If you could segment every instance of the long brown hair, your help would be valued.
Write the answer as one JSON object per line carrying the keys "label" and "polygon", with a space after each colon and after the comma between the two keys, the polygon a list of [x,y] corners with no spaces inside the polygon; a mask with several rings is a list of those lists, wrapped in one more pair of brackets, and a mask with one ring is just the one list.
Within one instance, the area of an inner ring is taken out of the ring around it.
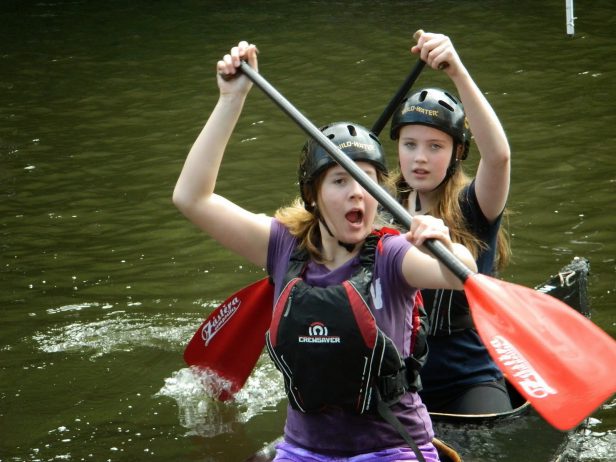
{"label": "long brown hair", "polygon": [[[481,251],[486,249],[486,244],[477,238],[468,227],[460,206],[460,196],[464,188],[471,182],[471,178],[463,171],[462,165],[459,161],[456,170],[446,183],[436,191],[436,206],[427,213],[443,220],[448,227],[452,241],[459,243],[467,247],[476,260]],[[511,253],[509,238],[506,228],[508,224],[508,211],[505,209],[501,225],[498,232],[495,256],[495,270],[502,270],[509,261]],[[413,190],[404,179],[399,169],[391,174],[390,181],[391,187],[395,188],[397,200],[408,209],[408,201],[410,194]]]}

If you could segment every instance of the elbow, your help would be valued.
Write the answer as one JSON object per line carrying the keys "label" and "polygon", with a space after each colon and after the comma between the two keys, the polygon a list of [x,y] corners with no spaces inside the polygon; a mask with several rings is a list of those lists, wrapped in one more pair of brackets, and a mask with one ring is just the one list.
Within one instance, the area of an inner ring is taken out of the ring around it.
{"label": "elbow", "polygon": [[184,214],[186,214],[191,208],[192,202],[188,196],[184,193],[183,193],[181,189],[176,186],[173,192],[172,197],[172,202],[176,208]]}
{"label": "elbow", "polygon": [[184,203],[184,201],[181,193],[179,192],[177,187],[173,190],[172,197],[172,202],[177,209],[181,210]]}
{"label": "elbow", "polygon": [[510,164],[511,158],[511,150],[509,144],[506,142],[500,151],[497,157],[503,165],[503,166],[507,166]]}
{"label": "elbow", "polygon": [[502,164],[507,167],[510,168],[511,157],[511,153],[510,149],[508,149],[502,153],[501,160]]}

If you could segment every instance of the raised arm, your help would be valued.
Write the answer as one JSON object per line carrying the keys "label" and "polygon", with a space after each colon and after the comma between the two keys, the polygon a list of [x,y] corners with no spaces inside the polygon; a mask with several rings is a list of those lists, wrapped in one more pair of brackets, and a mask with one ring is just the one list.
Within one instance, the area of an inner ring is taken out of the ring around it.
{"label": "raised arm", "polygon": [[261,214],[253,214],[221,196],[214,193],[216,181],[225,149],[242,110],[247,95],[252,85],[248,78],[236,73],[241,59],[245,59],[253,68],[258,69],[256,46],[245,42],[241,42],[217,63],[217,81],[220,92],[219,99],[207,122],[194,143],[187,157],[173,193],[173,201],[177,208],[192,222],[225,247],[244,257],[258,266],[265,267],[271,219]]}
{"label": "raised arm", "polygon": [[423,33],[411,51],[420,55],[423,60],[434,69],[441,70],[448,75],[456,87],[459,96],[463,104],[470,127],[481,157],[476,175],[476,192],[480,207],[488,220],[493,221],[498,217],[504,208],[507,200],[510,184],[510,148],[504,130],[493,109],[474,81],[458,55],[449,37],[441,34]]}

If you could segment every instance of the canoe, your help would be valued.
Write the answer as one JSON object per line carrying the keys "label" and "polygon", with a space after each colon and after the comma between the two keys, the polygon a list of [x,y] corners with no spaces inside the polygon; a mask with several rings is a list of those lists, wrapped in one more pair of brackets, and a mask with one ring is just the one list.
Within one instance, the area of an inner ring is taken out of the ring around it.
{"label": "canoe", "polygon": [[[589,263],[586,258],[574,257],[570,263],[561,268],[557,274],[551,276],[543,283],[535,287],[536,290],[554,297],[564,302],[585,316],[590,318],[590,310],[587,287],[588,285]],[[438,424],[442,423],[462,429],[469,424],[483,425],[488,424],[493,425],[502,422],[508,422],[524,415],[530,410],[530,403],[523,398],[514,387],[507,383],[513,410],[507,412],[474,415],[460,414],[436,413],[430,412],[430,416],[435,424],[435,430],[438,436]],[[271,462],[275,456],[275,446],[283,437],[279,437],[243,461],[246,462]],[[459,459],[454,451],[440,441],[436,440],[437,446],[442,462],[455,462]]]}

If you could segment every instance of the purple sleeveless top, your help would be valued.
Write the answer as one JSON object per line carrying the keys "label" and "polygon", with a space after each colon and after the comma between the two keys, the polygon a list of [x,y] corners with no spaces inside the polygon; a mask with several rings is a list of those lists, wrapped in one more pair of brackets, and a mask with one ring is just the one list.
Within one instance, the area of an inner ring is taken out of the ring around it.
{"label": "purple sleeveless top", "polygon": [[[380,449],[407,445],[396,429],[377,415],[362,415],[336,410],[312,414],[304,414],[288,406],[285,428],[285,439],[293,444],[318,453],[331,455],[348,456],[375,451]],[[393,341],[404,357],[408,356],[411,342],[413,301],[416,289],[409,286],[402,275],[402,261],[411,244],[402,236],[387,235],[382,240],[382,250],[376,252],[373,283],[371,289],[373,304],[370,308],[379,326]],[[273,218],[268,249],[267,270],[275,285],[275,302],[281,291],[289,260],[297,241],[280,222]],[[417,393],[407,392],[392,410],[418,445],[430,442],[434,436],[431,421],[427,411]],[[357,256],[332,272],[323,265],[309,261],[303,279],[310,285],[324,287],[340,283],[349,278],[359,268],[359,261]]]}

